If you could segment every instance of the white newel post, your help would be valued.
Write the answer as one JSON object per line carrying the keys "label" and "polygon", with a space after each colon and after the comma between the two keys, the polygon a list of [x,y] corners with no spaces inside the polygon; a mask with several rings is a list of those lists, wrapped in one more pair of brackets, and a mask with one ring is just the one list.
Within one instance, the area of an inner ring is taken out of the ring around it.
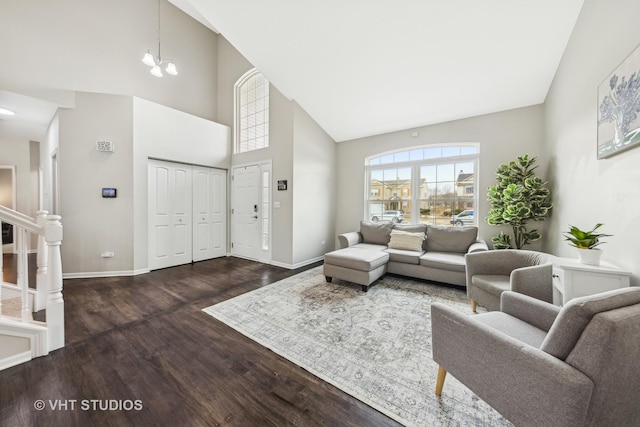
{"label": "white newel post", "polygon": [[45,233],[45,238],[48,249],[48,273],[47,273],[49,293],[46,309],[46,319],[48,331],[48,351],[52,351],[63,347],[65,338],[64,329],[64,304],[62,292],[62,271],[60,247],[63,235],[63,228],[60,219],[62,218],[57,215],[51,215],[47,217]]}
{"label": "white newel post", "polygon": [[[44,233],[40,233],[38,236],[37,247],[37,259],[36,288],[37,292],[33,310],[34,312],[42,310],[46,308],[48,292],[47,270],[48,247],[46,243]],[[46,229],[46,226],[48,211],[40,210],[37,214],[36,222],[41,228]]]}
{"label": "white newel post", "polygon": [[3,251],[1,243],[0,245],[0,317],[2,317],[2,289],[4,281],[3,276]]}

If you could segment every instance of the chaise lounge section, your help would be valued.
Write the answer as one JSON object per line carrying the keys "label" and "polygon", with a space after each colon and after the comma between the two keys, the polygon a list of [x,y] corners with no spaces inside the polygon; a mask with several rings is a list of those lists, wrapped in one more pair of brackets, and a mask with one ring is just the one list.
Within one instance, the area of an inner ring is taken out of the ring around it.
{"label": "chaise lounge section", "polygon": [[370,286],[387,272],[410,277],[462,286],[466,286],[465,254],[488,250],[485,242],[477,238],[477,227],[471,226],[465,227],[433,226],[424,224],[408,225],[396,224],[389,222],[374,222],[362,221],[358,232],[345,233],[338,236],[341,249],[325,254],[324,274],[329,283],[334,278],[361,285],[363,291],[367,291]]}

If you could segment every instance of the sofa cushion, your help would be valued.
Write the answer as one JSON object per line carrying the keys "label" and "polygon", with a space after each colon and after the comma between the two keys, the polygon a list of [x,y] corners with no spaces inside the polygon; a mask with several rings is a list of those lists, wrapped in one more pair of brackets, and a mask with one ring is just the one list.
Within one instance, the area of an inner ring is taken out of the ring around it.
{"label": "sofa cushion", "polygon": [[384,221],[375,222],[361,221],[360,228],[360,232],[362,235],[364,243],[368,243],[386,245],[389,243],[391,231],[393,227],[393,223]]}
{"label": "sofa cushion", "polygon": [[464,254],[460,254],[447,252],[437,252],[433,251],[423,254],[420,258],[420,265],[444,270],[462,272],[464,273],[466,270]]}
{"label": "sofa cushion", "polygon": [[388,243],[389,248],[396,249],[411,251],[423,252],[422,245],[426,235],[422,232],[410,232],[393,229],[391,232],[389,244]]}
{"label": "sofa cushion", "polygon": [[330,252],[325,255],[325,263],[361,271],[371,271],[387,263],[389,259],[389,254],[384,251],[380,251],[376,249],[366,249],[354,247],[350,247]]}
{"label": "sofa cushion", "polygon": [[482,313],[474,316],[474,319],[490,327],[516,339],[539,349],[545,337],[546,332],[518,318],[499,311],[492,311],[494,312]]}
{"label": "sofa cushion", "polygon": [[473,285],[499,298],[503,292],[511,289],[510,280],[510,275],[476,275],[478,274],[472,276],[471,281]]}
{"label": "sofa cushion", "polygon": [[393,230],[397,230],[406,232],[417,233],[421,233],[425,234],[427,229],[427,225],[425,224],[401,224],[397,223],[393,225]]}
{"label": "sofa cushion", "polygon": [[433,226],[429,225],[427,228],[427,234],[426,247],[427,251],[466,253],[468,249],[477,239],[478,228],[474,226],[463,227],[443,226]]}
{"label": "sofa cushion", "polygon": [[385,250],[390,256],[389,260],[392,261],[408,264],[418,265],[420,262],[420,256],[425,253],[422,251],[416,251],[404,250],[389,248]]}
{"label": "sofa cushion", "polygon": [[388,248],[387,247],[386,245],[382,245],[366,243],[359,243],[352,246],[350,247],[355,248],[364,249],[378,251],[383,251]]}

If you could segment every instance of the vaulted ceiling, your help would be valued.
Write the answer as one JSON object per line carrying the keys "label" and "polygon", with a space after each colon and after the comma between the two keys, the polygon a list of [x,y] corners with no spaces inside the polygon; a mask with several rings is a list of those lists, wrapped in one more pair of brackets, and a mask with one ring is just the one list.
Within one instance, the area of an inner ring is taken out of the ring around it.
{"label": "vaulted ceiling", "polygon": [[582,6],[584,0],[482,0],[392,0],[328,0],[312,2],[295,0],[169,0],[174,4],[210,27],[216,29],[271,81],[287,97],[294,100],[304,109],[338,142],[378,134],[543,103]]}

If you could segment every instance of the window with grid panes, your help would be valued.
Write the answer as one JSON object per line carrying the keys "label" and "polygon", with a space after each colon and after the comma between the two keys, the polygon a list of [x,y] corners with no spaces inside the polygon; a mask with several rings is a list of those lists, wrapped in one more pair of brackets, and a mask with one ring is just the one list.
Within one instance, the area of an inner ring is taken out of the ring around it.
{"label": "window with grid panes", "polygon": [[[368,189],[365,204],[365,220],[385,220],[398,221],[401,216],[403,223],[425,223],[435,225],[454,225],[453,216],[465,210],[474,210],[473,224],[477,224],[477,195],[474,190],[477,186],[479,149],[478,144],[462,144],[454,145],[444,144],[410,148],[388,153],[377,154],[366,159],[365,170]],[[399,216],[396,211],[402,211],[403,215]]]}
{"label": "window with grid panes", "polygon": [[248,72],[237,81],[235,85],[235,152],[240,153],[265,148],[269,146],[269,82],[261,73],[254,69]]}

